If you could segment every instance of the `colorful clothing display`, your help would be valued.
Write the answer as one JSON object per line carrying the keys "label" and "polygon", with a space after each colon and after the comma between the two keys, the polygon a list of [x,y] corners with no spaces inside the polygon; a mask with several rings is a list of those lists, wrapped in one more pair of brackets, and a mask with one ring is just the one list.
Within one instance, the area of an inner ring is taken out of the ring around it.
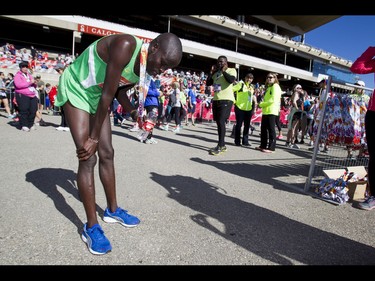
{"label": "colorful clothing display", "polygon": [[[328,97],[326,104],[323,121],[320,138],[320,140],[330,144],[334,143],[339,144],[358,146],[365,142],[365,133],[364,120],[369,100],[369,95],[347,94],[333,94]],[[314,139],[317,134],[319,122],[315,122],[313,129]]]}

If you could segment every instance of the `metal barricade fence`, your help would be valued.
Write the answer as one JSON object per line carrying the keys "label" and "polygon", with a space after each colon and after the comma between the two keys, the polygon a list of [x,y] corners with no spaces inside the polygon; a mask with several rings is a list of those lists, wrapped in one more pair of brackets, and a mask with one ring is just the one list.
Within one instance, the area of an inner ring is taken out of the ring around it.
{"label": "metal barricade fence", "polygon": [[[313,132],[314,142],[312,158],[308,176],[305,184],[304,191],[306,192],[319,185],[320,181],[325,178],[323,170],[342,169],[354,166],[364,166],[367,170],[368,162],[367,145],[365,136],[364,119],[365,114],[369,98],[373,90],[353,85],[346,87],[336,87],[329,77],[326,81],[326,88],[322,90],[319,99],[319,111],[316,115]],[[363,92],[362,96],[354,96],[353,93],[361,89]]]}
{"label": "metal barricade fence", "polygon": [[13,100],[15,96],[15,94],[14,90],[10,89],[6,89],[7,99],[8,97],[10,111],[13,113],[15,109],[15,107],[14,100]]}

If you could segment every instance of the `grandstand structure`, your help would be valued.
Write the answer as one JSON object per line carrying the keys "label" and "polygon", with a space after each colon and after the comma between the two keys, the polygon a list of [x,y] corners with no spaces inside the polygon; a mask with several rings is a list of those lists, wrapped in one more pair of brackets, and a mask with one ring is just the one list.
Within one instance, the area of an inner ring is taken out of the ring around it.
{"label": "grandstand structure", "polygon": [[[74,54],[82,52],[90,43],[102,36],[118,33],[128,33],[133,34],[147,41],[152,39],[162,32],[173,32],[181,38],[184,53],[182,61],[177,70],[186,71],[207,72],[214,63],[219,55],[226,55],[231,66],[237,68],[240,80],[247,72],[251,72],[255,75],[254,83],[263,84],[268,71],[278,73],[281,86],[286,92],[296,83],[302,84],[304,88],[313,94],[318,92],[317,83],[324,78],[331,77],[332,81],[332,86],[351,90],[357,78],[350,70],[352,62],[316,47],[304,43],[305,33],[338,18],[340,16],[269,16],[213,15],[144,15],[118,16],[99,16],[65,15],[61,16],[1,15],[0,24],[7,27],[0,36],[0,44],[7,42],[14,44],[19,48],[32,45],[41,50],[46,50],[49,54],[66,53]],[[58,74],[46,71],[43,75],[44,80],[58,80]]]}
{"label": "grandstand structure", "polygon": [[[50,59],[43,61],[47,68],[46,69],[42,68],[41,67],[41,63],[40,61],[36,62],[36,67],[35,71],[33,71],[32,75],[36,76],[38,74],[42,77],[45,83],[49,83],[53,85],[57,84],[59,76],[58,72],[55,70],[56,62],[54,59],[50,58]],[[6,75],[10,72],[14,74],[19,70],[19,62],[18,64],[15,58],[9,59],[3,57],[1,58],[0,59],[0,71],[3,71]],[[56,55],[54,54],[50,54],[51,56]],[[30,50],[27,51],[30,52]]]}

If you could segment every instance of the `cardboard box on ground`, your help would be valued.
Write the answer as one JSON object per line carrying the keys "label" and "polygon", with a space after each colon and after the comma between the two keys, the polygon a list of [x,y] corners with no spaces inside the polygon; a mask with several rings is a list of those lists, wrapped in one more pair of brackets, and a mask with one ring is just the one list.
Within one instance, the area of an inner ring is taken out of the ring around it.
{"label": "cardboard box on ground", "polygon": [[[366,192],[367,182],[366,180],[360,180],[358,181],[350,182],[349,181],[347,186],[349,190],[348,189],[348,193],[349,199],[353,201],[364,200]],[[352,167],[347,167],[348,173],[352,172],[357,175],[359,179],[363,179],[367,174],[367,172],[364,166],[350,166]],[[337,179],[345,173],[345,169],[332,169],[328,170],[323,170],[324,175],[329,178],[333,179]]]}

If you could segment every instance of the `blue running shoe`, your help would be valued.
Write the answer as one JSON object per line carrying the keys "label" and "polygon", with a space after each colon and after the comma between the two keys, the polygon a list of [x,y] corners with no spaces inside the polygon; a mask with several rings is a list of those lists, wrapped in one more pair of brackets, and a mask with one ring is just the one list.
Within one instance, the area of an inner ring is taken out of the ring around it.
{"label": "blue running shoe", "polygon": [[127,227],[133,227],[137,226],[140,222],[140,220],[136,217],[129,214],[128,215],[128,211],[118,207],[116,211],[113,213],[109,212],[111,211],[107,207],[104,213],[103,220],[108,223],[119,223],[124,226]]}
{"label": "blue running shoe", "polygon": [[359,208],[362,209],[367,210],[371,210],[375,208],[375,196],[369,196],[369,198],[368,196],[364,202],[360,202],[358,205]]}
{"label": "blue running shoe", "polygon": [[87,244],[89,251],[93,254],[98,255],[102,255],[112,250],[112,246],[111,246],[110,242],[104,234],[104,232],[99,224],[94,224],[91,228],[87,228],[87,224],[85,224],[83,230],[83,232],[81,236],[82,240]]}

